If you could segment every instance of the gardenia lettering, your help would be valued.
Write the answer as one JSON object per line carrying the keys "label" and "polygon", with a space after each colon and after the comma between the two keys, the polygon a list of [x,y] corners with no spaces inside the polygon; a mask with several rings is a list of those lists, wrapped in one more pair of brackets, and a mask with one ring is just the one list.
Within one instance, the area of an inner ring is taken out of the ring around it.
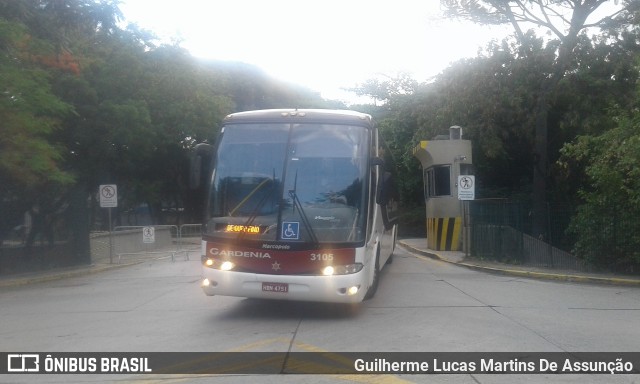
{"label": "gardenia lettering", "polygon": [[217,248],[211,248],[209,252],[212,256],[233,257],[261,258],[266,258],[270,259],[271,257],[269,253],[256,251],[251,251],[229,250],[220,250]]}

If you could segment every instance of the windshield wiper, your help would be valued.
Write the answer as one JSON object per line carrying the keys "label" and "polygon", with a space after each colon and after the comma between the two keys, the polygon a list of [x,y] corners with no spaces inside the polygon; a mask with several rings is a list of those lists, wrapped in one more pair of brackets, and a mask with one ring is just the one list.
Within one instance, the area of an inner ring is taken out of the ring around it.
{"label": "windshield wiper", "polygon": [[[268,200],[272,198],[276,189],[275,168],[272,171],[272,178],[263,180],[239,205],[230,213],[233,213],[239,206],[243,205],[246,200],[265,185],[267,181],[272,181],[272,186],[271,191],[263,196],[262,198],[254,208],[251,213],[247,220],[243,225],[245,227],[250,226],[256,218],[262,208]],[[237,238],[239,239],[245,232],[239,232]]]}
{"label": "windshield wiper", "polygon": [[294,188],[288,191],[289,195],[292,199],[294,203],[294,208],[295,206],[299,210],[302,221],[309,234],[311,240],[314,244],[318,244],[318,240],[305,212],[300,201],[296,192],[297,188],[297,170],[296,172],[294,182]]}
{"label": "windshield wiper", "polygon": [[[253,195],[257,192],[265,185],[270,181],[274,181],[274,179],[265,178],[260,184],[259,184],[242,200],[228,213],[228,216],[234,216],[235,212],[239,210],[244,204],[250,200]],[[263,200],[261,202],[265,200],[263,198]]]}

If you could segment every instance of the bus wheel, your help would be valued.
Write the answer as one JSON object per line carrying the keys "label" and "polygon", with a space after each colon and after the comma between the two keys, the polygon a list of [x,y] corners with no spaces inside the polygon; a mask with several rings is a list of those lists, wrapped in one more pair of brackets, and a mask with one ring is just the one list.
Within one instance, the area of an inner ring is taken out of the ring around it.
{"label": "bus wheel", "polygon": [[364,300],[368,300],[374,297],[376,293],[379,283],[380,269],[379,262],[379,258],[380,252],[378,247],[376,254],[374,270],[373,279],[371,285],[370,285],[364,298]]}

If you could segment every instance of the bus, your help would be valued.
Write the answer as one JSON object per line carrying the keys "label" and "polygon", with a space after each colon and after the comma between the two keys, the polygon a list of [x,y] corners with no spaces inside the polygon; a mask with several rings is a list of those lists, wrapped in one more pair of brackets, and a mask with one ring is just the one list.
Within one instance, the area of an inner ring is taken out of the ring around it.
{"label": "bus", "polygon": [[377,290],[381,269],[392,261],[397,235],[398,194],[395,183],[392,157],[370,115],[349,110],[277,109],[233,113],[225,118],[215,144],[198,144],[194,153],[191,172],[194,187],[202,188],[205,183],[206,199],[201,251],[202,269],[201,286],[205,294],[281,300],[354,303],[373,297]]}

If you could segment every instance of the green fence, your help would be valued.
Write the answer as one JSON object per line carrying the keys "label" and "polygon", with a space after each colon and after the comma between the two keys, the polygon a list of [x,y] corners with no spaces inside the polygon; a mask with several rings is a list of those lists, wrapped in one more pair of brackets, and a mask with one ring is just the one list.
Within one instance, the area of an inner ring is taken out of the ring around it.
{"label": "green fence", "polygon": [[592,272],[596,271],[595,267],[576,257],[570,253],[574,243],[573,235],[567,231],[574,210],[570,205],[554,204],[548,204],[546,214],[547,223],[545,236],[536,237],[531,236],[532,218],[530,207],[523,203],[510,201],[506,199],[473,200],[469,204],[470,252],[473,257],[488,259],[508,263],[547,268]]}

